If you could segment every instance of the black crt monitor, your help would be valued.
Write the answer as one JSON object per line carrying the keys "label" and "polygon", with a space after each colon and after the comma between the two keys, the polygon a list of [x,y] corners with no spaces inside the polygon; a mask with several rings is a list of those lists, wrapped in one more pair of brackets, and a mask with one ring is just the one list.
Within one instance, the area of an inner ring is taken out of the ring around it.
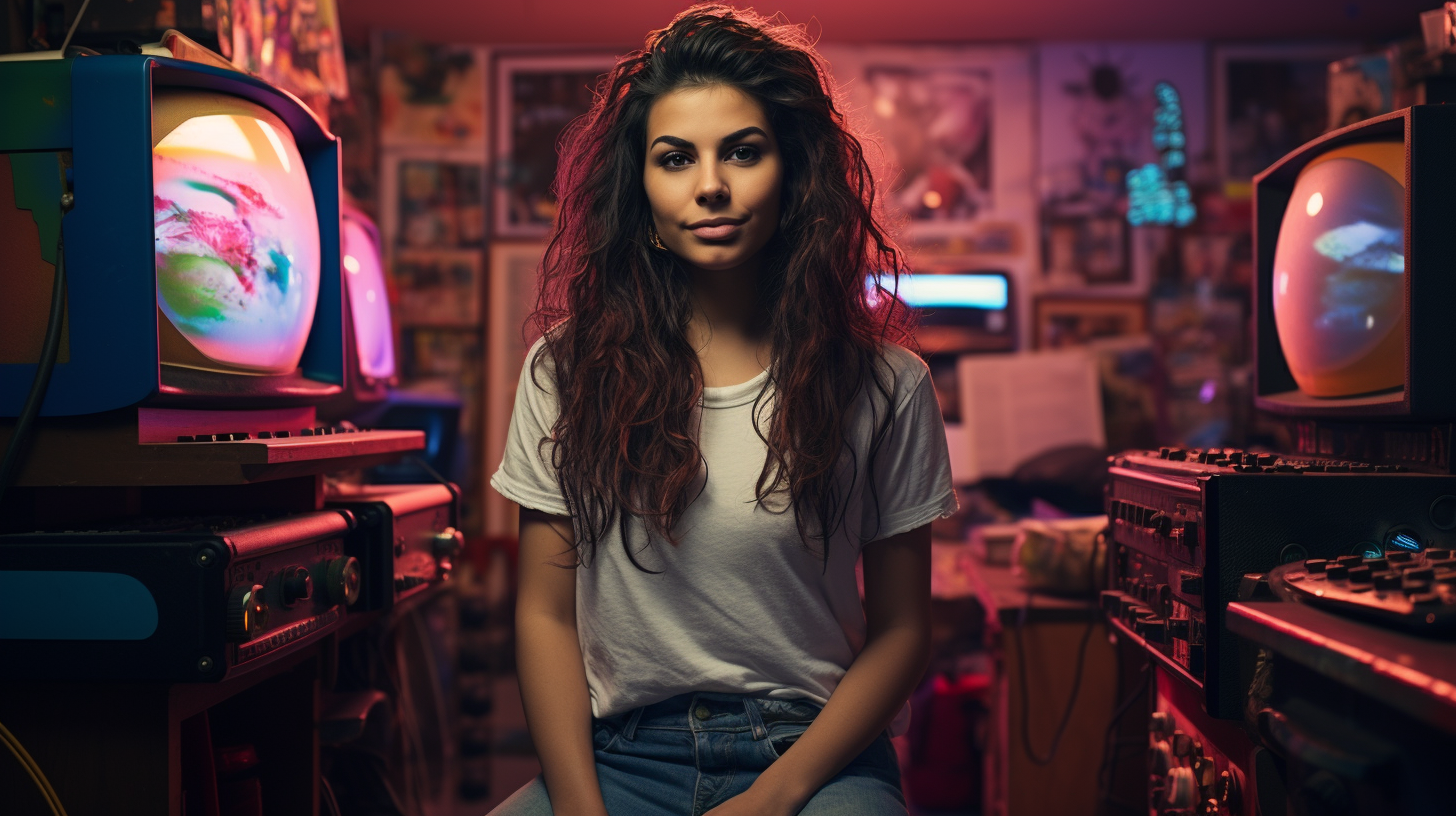
{"label": "black crt monitor", "polygon": [[1373,420],[1456,418],[1456,324],[1450,317],[1456,291],[1456,115],[1456,106],[1422,105],[1383,115],[1333,131],[1291,152],[1254,179],[1254,291],[1255,405],[1264,411],[1299,418]]}

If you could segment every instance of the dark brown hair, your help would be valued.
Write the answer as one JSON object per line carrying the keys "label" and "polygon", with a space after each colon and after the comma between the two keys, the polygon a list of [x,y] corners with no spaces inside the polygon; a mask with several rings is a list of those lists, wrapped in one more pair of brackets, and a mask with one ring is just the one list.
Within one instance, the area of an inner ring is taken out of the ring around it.
{"label": "dark brown hair", "polygon": [[557,180],[558,218],[542,266],[536,325],[545,336],[545,352],[531,369],[533,380],[548,357],[561,410],[553,429],[553,464],[576,527],[579,557],[590,558],[612,524],[617,524],[629,559],[641,569],[629,540],[629,517],[641,517],[652,531],[674,544],[673,529],[699,491],[705,467],[698,443],[695,413],[703,394],[703,372],[684,332],[692,313],[687,272],[674,255],[651,247],[649,205],[643,184],[648,111],[657,99],[680,88],[722,84],[736,88],[761,103],[776,135],[784,166],[780,223],[765,250],[759,294],[773,342],[768,387],[753,406],[755,418],[772,406],[765,436],[767,456],[755,490],[759,504],[793,510],[801,540],[827,542],[844,521],[857,455],[846,438],[858,394],[873,387],[888,408],[876,416],[867,465],[872,476],[875,454],[891,428],[893,384],[880,364],[884,342],[909,342],[909,313],[898,300],[867,291],[866,276],[875,275],[880,293],[893,289],[905,261],[874,215],[875,183],[859,142],[837,107],[827,71],[800,28],[720,5],[702,4],[684,11],[665,29],[649,34],[644,50],[628,54],[598,84],[594,106],[563,135]]}

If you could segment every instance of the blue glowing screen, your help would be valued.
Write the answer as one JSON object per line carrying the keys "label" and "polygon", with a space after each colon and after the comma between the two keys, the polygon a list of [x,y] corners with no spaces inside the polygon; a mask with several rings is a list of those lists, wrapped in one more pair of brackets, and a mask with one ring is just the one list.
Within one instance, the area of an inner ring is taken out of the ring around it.
{"label": "blue glowing screen", "polygon": [[[974,308],[994,310],[1007,308],[1009,303],[1009,284],[1006,276],[1000,274],[966,273],[962,274],[923,274],[900,277],[896,294],[906,305],[916,308]],[[876,290],[874,277],[870,275],[865,282],[871,305],[875,305],[881,295]]]}

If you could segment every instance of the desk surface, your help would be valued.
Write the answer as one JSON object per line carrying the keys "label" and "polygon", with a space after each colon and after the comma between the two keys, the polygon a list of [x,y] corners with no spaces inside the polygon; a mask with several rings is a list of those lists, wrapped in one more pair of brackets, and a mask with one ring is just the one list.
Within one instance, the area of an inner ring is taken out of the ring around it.
{"label": "desk surface", "polygon": [[1445,730],[1456,732],[1456,644],[1416,636],[1332,614],[1303,603],[1281,602],[1230,603],[1226,619],[1229,629],[1344,685],[1380,699],[1397,709]]}
{"label": "desk surface", "polygon": [[1085,621],[1090,615],[1101,614],[1096,600],[1090,597],[1069,597],[1029,591],[1008,566],[986,564],[970,555],[966,545],[938,541],[933,544],[934,562],[933,594],[937,597],[952,597],[972,594],[978,597],[987,610],[994,610],[997,618],[1003,625],[1015,622],[1023,609],[1027,610],[1027,622]]}

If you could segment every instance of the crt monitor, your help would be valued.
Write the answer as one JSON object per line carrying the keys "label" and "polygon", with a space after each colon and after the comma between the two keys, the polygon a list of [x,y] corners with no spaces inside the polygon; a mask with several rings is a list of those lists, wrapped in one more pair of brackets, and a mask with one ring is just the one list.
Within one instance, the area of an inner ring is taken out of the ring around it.
{"label": "crt monitor", "polygon": [[1299,417],[1456,419],[1456,325],[1448,317],[1456,301],[1456,155],[1456,108],[1433,105],[1409,108],[1342,128],[1300,147],[1257,176],[1254,183],[1255,279],[1254,285],[1256,406],[1266,411]]}
{"label": "crt monitor", "polygon": [[[1008,273],[996,271],[976,271],[960,273],[919,273],[899,278],[895,296],[917,313],[917,340],[926,354],[1015,350],[1011,283]],[[866,278],[867,295],[872,305],[882,296],[872,275]]]}
{"label": "crt monitor", "polygon": [[[341,392],[344,368],[339,223],[339,154],[337,141],[298,99],[236,71],[151,55],[112,55],[0,62],[0,245],[7,247],[0,265],[0,398],[0,418],[17,416],[29,389],[45,331],[58,246],[63,239],[67,292],[61,351],[41,411],[42,416],[84,415],[137,406],[254,408],[314,404]],[[67,189],[74,193],[74,207],[63,215],[58,201]]]}
{"label": "crt monitor", "polygon": [[384,400],[398,382],[396,358],[388,293],[378,232],[372,220],[355,206],[346,203],[341,209],[341,262],[346,295],[344,316],[345,386],[342,394],[318,406],[320,419],[358,419],[364,406]]}

